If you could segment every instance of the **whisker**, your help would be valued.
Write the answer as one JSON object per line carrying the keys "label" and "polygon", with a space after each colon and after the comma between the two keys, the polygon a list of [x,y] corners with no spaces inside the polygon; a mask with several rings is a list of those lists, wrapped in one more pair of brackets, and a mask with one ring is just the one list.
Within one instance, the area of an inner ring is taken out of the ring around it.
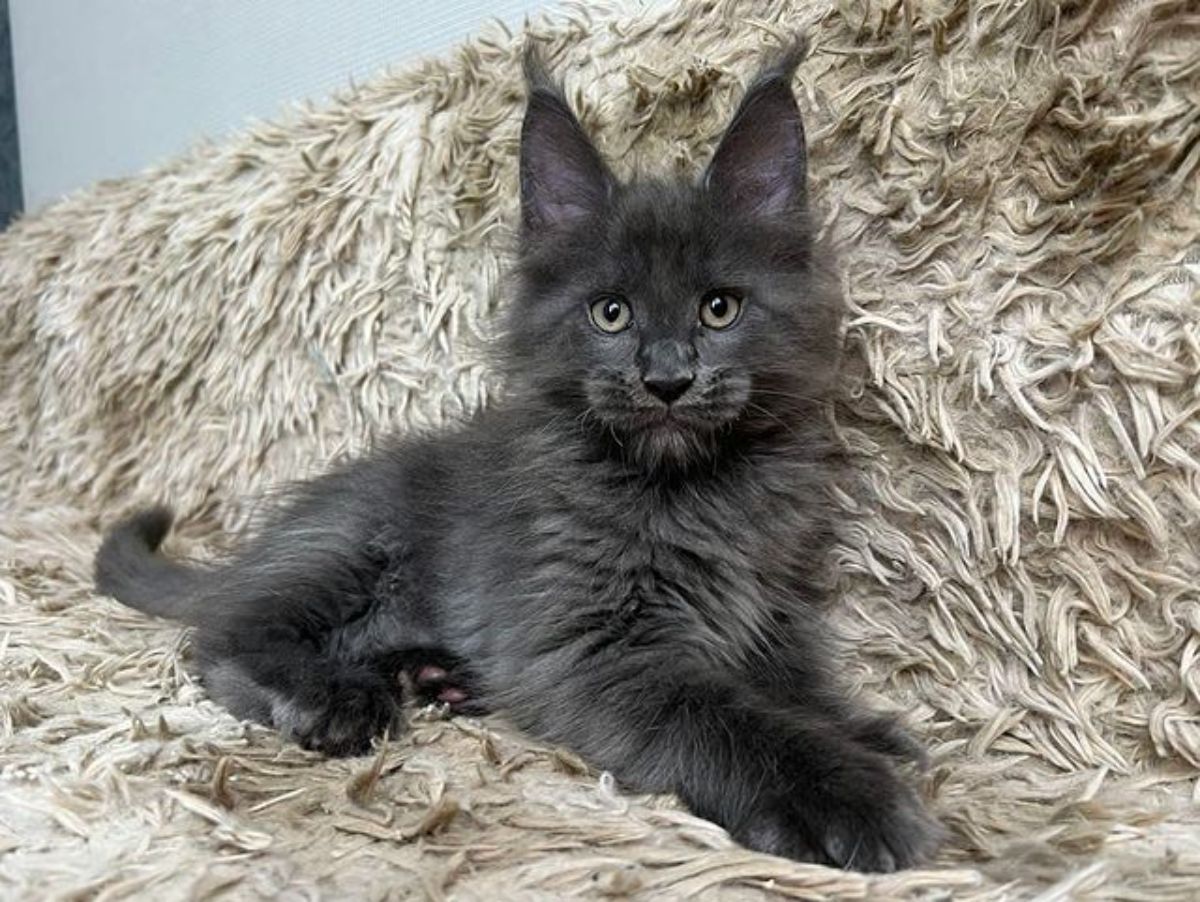
{"label": "whisker", "polygon": [[822,404],[827,403],[832,399],[805,395],[799,393],[759,387],[755,386],[751,391],[752,396],[756,395],[776,398],[780,398],[816,404]]}
{"label": "whisker", "polygon": [[791,434],[796,441],[803,444],[805,441],[795,429],[782,418],[768,409],[752,402],[747,402],[747,408],[748,408],[765,415],[775,421]]}

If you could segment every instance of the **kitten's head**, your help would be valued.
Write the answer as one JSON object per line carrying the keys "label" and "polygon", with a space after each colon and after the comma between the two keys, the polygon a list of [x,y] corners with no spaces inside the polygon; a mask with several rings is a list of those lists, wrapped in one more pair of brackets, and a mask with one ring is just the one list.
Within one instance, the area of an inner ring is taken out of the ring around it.
{"label": "kitten's head", "polygon": [[725,447],[753,437],[794,433],[805,417],[816,417],[816,402],[827,396],[837,367],[838,302],[812,243],[806,200],[806,153],[802,120],[789,83],[802,52],[798,45],[760,73],[745,95],[702,178],[697,183],[639,180],[623,184],[614,178],[563,97],[532,56],[527,65],[529,100],[522,131],[520,167],[522,219],[517,298],[509,322],[508,347],[514,384],[571,418],[630,460],[645,467],[705,461]]}

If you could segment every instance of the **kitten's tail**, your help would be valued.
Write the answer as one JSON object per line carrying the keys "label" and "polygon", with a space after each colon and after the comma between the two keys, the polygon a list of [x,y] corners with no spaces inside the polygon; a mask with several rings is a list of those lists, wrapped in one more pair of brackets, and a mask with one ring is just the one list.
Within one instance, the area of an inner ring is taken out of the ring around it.
{"label": "kitten's tail", "polygon": [[145,613],[199,626],[201,620],[195,610],[195,598],[200,579],[198,571],[162,556],[157,551],[175,519],[167,507],[157,506],[136,513],[116,525],[105,537],[95,557],[95,582],[97,591]]}

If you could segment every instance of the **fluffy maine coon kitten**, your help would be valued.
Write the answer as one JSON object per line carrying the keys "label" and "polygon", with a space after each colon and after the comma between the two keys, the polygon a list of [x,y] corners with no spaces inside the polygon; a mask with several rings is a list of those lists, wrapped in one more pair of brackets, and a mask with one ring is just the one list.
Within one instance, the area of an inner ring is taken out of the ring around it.
{"label": "fluffy maine coon kitten", "polygon": [[921,752],[896,725],[848,700],[831,673],[821,577],[837,520],[826,494],[838,466],[825,410],[837,376],[840,304],[807,219],[805,136],[789,82],[802,51],[797,46],[755,79],[699,183],[615,180],[555,85],[531,56],[520,160],[522,224],[516,291],[505,336],[507,401],[451,431],[429,438],[402,438],[291,491],[260,530],[220,565],[190,568],[155,553],[172,520],[164,508],[142,512],[114,528],[96,556],[97,588],[136,608],[192,625],[200,675],[210,695],[241,717],[273,725],[300,744],[335,755],[361,754],[399,717],[402,669],[415,673],[419,691],[472,710],[500,710],[534,737],[568,746],[634,790],[676,792],[695,813],[718,822],[751,849],[877,872],[913,865],[932,849],[939,831],[895,766]]}

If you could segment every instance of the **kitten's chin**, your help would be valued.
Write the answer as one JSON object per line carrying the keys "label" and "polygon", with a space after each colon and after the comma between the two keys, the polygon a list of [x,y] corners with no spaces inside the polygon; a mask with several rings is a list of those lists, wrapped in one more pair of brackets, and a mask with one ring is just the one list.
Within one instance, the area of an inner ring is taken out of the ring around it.
{"label": "kitten's chin", "polygon": [[637,413],[614,425],[613,433],[617,438],[622,457],[628,462],[635,462],[647,470],[683,468],[711,460],[717,450],[717,434],[721,424],[685,412],[664,408]]}

